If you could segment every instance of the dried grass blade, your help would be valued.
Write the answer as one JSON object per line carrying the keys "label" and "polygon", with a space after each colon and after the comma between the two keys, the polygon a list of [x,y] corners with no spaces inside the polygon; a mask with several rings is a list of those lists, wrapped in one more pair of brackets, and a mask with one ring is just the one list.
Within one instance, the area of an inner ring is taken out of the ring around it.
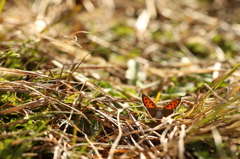
{"label": "dried grass blade", "polygon": [[121,138],[123,133],[121,128],[120,119],[120,112],[122,111],[118,110],[117,117],[117,121],[118,125],[117,123],[118,127],[119,133],[116,139],[112,145],[111,150],[110,148],[108,159],[112,159],[114,154],[114,152]]}
{"label": "dried grass blade", "polygon": [[38,99],[34,101],[27,103],[24,104],[13,108],[10,108],[6,110],[0,111],[0,114],[8,114],[21,110],[25,108],[33,109],[34,106],[34,108],[38,107],[45,106],[49,103],[45,100],[47,99],[41,98],[39,99]]}

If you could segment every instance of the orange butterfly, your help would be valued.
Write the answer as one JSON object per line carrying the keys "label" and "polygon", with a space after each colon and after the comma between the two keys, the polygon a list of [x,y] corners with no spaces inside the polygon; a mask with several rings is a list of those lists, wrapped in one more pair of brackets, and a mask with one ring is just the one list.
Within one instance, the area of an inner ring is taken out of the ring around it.
{"label": "orange butterfly", "polygon": [[142,101],[144,105],[147,109],[149,113],[153,118],[160,119],[163,117],[166,117],[172,114],[173,113],[175,108],[180,105],[181,101],[181,99],[177,99],[171,102],[163,107],[162,110],[158,109],[156,105],[149,97],[144,94],[142,94]]}

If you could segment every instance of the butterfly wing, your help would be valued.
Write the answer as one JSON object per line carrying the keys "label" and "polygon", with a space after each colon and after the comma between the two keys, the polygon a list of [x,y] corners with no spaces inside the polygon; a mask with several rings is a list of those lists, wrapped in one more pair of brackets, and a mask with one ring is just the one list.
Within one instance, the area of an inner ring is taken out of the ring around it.
{"label": "butterfly wing", "polygon": [[175,108],[180,105],[181,101],[181,99],[177,99],[173,101],[166,105],[162,108],[162,113],[164,117],[166,117],[172,114],[173,113]]}
{"label": "butterfly wing", "polygon": [[142,101],[144,105],[147,109],[150,115],[154,118],[157,116],[158,109],[154,102],[147,96],[144,94],[142,94]]}

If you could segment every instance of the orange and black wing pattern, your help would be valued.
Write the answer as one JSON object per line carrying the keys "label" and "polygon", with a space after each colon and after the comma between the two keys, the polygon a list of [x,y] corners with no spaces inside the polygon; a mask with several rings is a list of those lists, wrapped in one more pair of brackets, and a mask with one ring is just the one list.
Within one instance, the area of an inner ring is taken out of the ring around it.
{"label": "orange and black wing pattern", "polygon": [[164,106],[161,111],[157,108],[156,104],[147,96],[144,94],[142,94],[142,101],[144,105],[147,109],[150,115],[154,118],[159,118],[157,119],[164,117],[166,117],[170,115],[175,111],[173,110],[177,108],[176,107],[180,105],[181,101],[181,99],[177,99]]}
{"label": "orange and black wing pattern", "polygon": [[147,109],[150,115],[154,118],[157,116],[158,109],[156,105],[149,97],[144,94],[142,94],[142,101],[144,105]]}
{"label": "orange and black wing pattern", "polygon": [[145,107],[147,108],[151,108],[158,109],[155,103],[147,96],[143,94],[142,95],[142,101]]}
{"label": "orange and black wing pattern", "polygon": [[181,99],[177,99],[173,101],[166,105],[162,108],[162,113],[164,117],[166,117],[172,114],[173,113],[175,108],[180,105],[181,101]]}

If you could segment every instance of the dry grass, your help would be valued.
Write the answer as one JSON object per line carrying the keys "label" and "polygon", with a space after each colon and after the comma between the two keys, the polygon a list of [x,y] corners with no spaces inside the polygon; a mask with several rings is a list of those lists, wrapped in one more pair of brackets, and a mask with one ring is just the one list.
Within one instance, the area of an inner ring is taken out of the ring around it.
{"label": "dry grass", "polygon": [[[0,66],[0,101],[1,105],[0,114],[0,155],[4,158],[119,158],[229,158],[240,158],[240,128],[239,101],[240,97],[239,68],[240,62],[238,1],[173,1],[162,0],[136,1],[115,1],[109,0],[97,1],[85,0],[80,2],[71,0],[63,1],[48,0],[36,1],[1,0],[0,5],[1,17]],[[174,114],[168,117],[157,120],[153,119],[147,114],[141,101],[141,92],[157,99],[161,96],[162,101],[157,103],[162,106],[175,97],[181,97],[183,102]]]}

